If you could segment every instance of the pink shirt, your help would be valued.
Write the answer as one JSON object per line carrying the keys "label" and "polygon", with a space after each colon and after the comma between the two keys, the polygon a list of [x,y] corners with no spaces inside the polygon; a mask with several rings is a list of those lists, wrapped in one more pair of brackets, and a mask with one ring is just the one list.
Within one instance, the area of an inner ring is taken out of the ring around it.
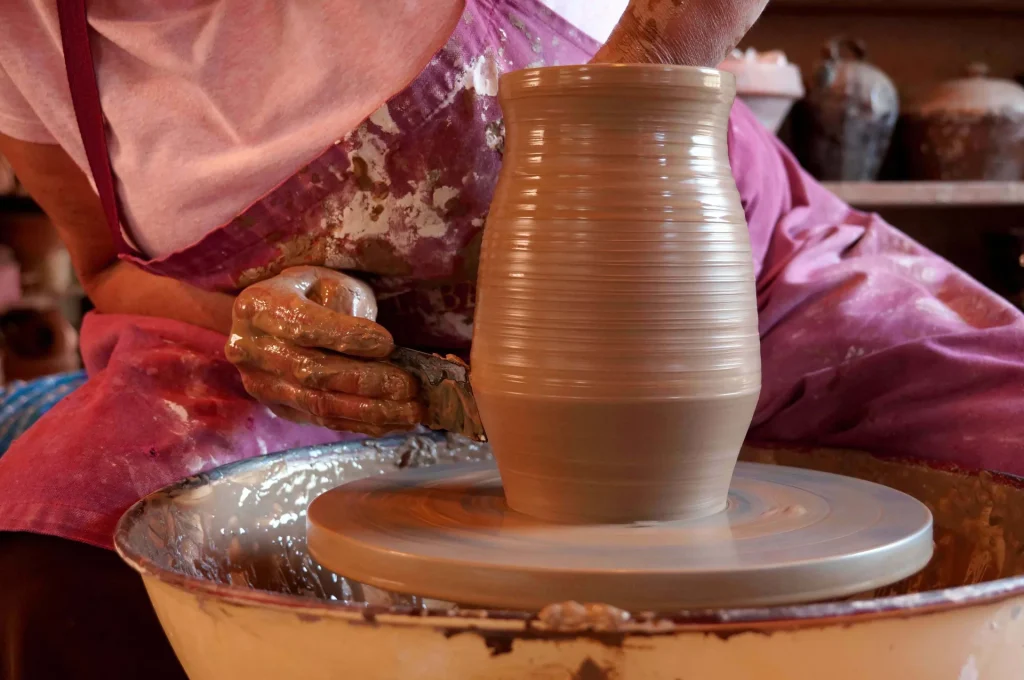
{"label": "pink shirt", "polygon": [[[326,0],[291,2],[272,0],[96,0],[89,3],[89,20],[102,102],[110,127],[109,148],[125,217],[138,248],[154,259],[187,247],[246,208],[355,127],[413,79],[444,41],[461,13],[461,0]],[[59,144],[89,174],[68,91],[54,0],[4,0],[0,13],[0,132],[23,140]],[[612,29],[628,0],[543,0],[548,5],[600,39]],[[374,114],[386,125],[387,109]]]}

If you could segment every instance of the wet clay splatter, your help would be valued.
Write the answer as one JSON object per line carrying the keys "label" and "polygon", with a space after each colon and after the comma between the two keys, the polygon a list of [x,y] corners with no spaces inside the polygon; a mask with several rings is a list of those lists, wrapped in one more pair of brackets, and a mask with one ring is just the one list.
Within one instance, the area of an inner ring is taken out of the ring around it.
{"label": "wet clay splatter", "polygon": [[233,286],[242,286],[269,277],[289,266],[312,264],[355,273],[372,284],[380,303],[380,315],[397,338],[415,338],[419,347],[454,349],[469,347],[475,298],[471,290],[476,273],[479,241],[495,186],[505,141],[501,110],[496,98],[500,76],[507,71],[551,63],[579,63],[587,61],[597,46],[565,25],[553,23],[545,13],[526,12],[482,21],[471,3],[449,43],[435,55],[415,84],[394,96],[359,126],[257,206],[236,220],[238,229],[266,231],[267,223],[274,224],[256,249],[268,244],[271,254],[252,253],[252,265],[234,275]]}

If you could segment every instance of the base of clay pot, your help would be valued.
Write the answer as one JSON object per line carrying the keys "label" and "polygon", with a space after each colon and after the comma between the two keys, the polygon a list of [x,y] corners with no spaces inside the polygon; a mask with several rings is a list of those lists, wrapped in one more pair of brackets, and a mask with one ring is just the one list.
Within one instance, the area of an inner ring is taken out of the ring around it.
{"label": "base of clay pot", "polygon": [[724,508],[738,454],[756,405],[759,391],[705,398],[621,400],[536,398],[473,387],[481,412],[501,415],[484,423],[499,468],[508,505],[515,511],[549,522],[585,524],[693,519],[714,514]]}
{"label": "base of clay pot", "polygon": [[869,482],[816,471],[748,463],[738,463],[726,510],[708,517],[685,521],[607,525],[565,525],[542,522],[507,509],[496,468],[488,463],[413,469],[345,484],[316,498],[307,511],[307,543],[312,556],[330,570],[372,586],[461,604],[531,611],[559,601],[602,602],[633,611],[658,611],[711,607],[762,606],[826,600],[856,594],[906,578],[925,566],[932,556],[932,516],[926,507],[909,495]]}

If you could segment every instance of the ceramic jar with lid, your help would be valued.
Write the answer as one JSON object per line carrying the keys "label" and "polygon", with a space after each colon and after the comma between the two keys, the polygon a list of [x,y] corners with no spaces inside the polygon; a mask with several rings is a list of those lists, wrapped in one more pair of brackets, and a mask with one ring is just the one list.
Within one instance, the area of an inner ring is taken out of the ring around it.
{"label": "ceramic jar with lid", "polygon": [[958,181],[976,180],[999,181],[1018,181],[1024,178],[1024,88],[1010,80],[989,77],[987,65],[974,63],[968,69],[967,76],[945,82],[934,88],[912,104],[905,113],[903,123],[906,160],[911,179]]}
{"label": "ceramic jar with lid", "polygon": [[801,163],[817,178],[824,181],[868,181],[876,178],[890,143],[899,111],[899,99],[897,91],[891,80],[880,70],[867,61],[866,49],[862,41],[836,38],[829,41],[823,51],[823,60],[812,75],[808,84],[806,98],[795,110],[794,146]]}

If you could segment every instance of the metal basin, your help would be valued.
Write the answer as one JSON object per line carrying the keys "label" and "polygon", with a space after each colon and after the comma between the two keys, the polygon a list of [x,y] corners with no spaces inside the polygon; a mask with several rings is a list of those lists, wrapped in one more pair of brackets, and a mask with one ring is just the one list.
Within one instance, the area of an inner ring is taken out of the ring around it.
{"label": "metal basin", "polygon": [[603,606],[554,606],[540,613],[476,611],[368,588],[320,568],[305,551],[305,510],[319,493],[347,481],[404,467],[490,458],[487,446],[426,435],[298,450],[245,461],[185,480],[140,500],[123,516],[114,539],[118,553],[142,575],[159,619],[191,679],[306,679],[527,678],[585,680],[711,678],[726,680],[1000,679],[1018,677],[1024,668],[1024,503],[1021,480],[1002,474],[935,467],[852,452],[745,449],[743,459],[824,470],[879,482],[909,493],[926,503],[935,517],[936,556],[925,570],[896,585],[851,600],[798,606],[629,615]]}

